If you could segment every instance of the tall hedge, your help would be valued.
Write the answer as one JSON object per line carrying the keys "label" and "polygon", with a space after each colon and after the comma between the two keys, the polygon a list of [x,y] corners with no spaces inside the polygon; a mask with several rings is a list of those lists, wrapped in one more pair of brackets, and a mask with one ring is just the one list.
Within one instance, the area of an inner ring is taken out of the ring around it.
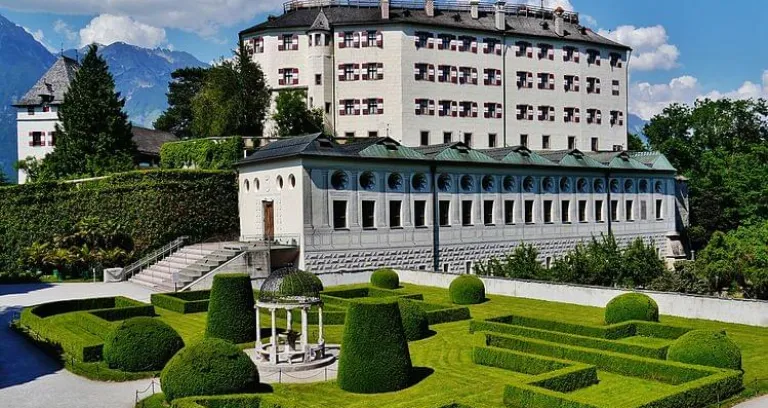
{"label": "tall hedge", "polygon": [[221,274],[215,275],[210,295],[205,336],[220,338],[238,344],[255,340],[255,320],[254,297],[250,277],[246,274]]}
{"label": "tall hedge", "polygon": [[337,382],[342,390],[359,393],[381,393],[399,390],[408,387],[412,365],[407,342],[397,301],[393,299],[380,298],[355,301],[350,304],[347,314],[342,340],[342,350],[340,356]]}
{"label": "tall hedge", "polygon": [[225,139],[196,139],[167,143],[162,146],[160,152],[162,168],[185,168],[192,167],[200,169],[221,170],[233,168],[235,163],[243,157],[244,143],[242,137],[237,136]]}
{"label": "tall hedge", "polygon": [[168,171],[152,170],[123,173],[101,180],[79,183],[42,183],[0,187],[0,271],[15,271],[19,269],[17,262],[22,250],[36,241],[49,240],[54,234],[67,233],[81,218],[92,217],[112,221],[124,227],[125,231],[133,237],[136,258],[153,249],[161,247],[179,236],[188,236],[194,240],[200,240],[217,235],[233,235],[239,231],[237,180],[234,173],[218,171]]}

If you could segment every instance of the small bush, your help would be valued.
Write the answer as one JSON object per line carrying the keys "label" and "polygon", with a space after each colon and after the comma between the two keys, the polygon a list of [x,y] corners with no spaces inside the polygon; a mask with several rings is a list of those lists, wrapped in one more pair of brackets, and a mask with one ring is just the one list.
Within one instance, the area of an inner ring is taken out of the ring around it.
{"label": "small bush", "polygon": [[658,322],[659,318],[659,311],[658,306],[654,300],[646,295],[638,293],[628,293],[617,296],[609,302],[605,309],[605,324],[613,324],[633,320]]}
{"label": "small bush", "polygon": [[408,346],[398,305],[393,299],[367,299],[350,303],[342,339],[343,349],[340,356],[337,382],[341,389],[351,392],[362,393],[379,393],[399,390],[408,386],[412,367]]}
{"label": "small bush", "polygon": [[398,304],[405,334],[408,341],[412,341],[425,338],[429,333],[429,326],[427,314],[423,308],[417,303],[413,301],[405,299],[399,299]]}
{"label": "small bush", "polygon": [[162,389],[168,401],[187,396],[214,395],[235,393],[251,389],[258,383],[259,379],[256,366],[248,356],[235,345],[222,339],[209,338],[182,349],[171,359],[163,370],[160,377]]}
{"label": "small bush", "polygon": [[255,320],[254,297],[249,276],[245,274],[219,274],[214,277],[209,303],[205,337],[216,337],[238,344],[255,340]]}
{"label": "small bush", "polygon": [[725,332],[719,332],[704,330],[694,330],[685,334],[678,339],[670,346],[667,356],[668,360],[691,364],[701,365],[738,370],[742,369],[742,358],[740,349],[736,343],[727,336]]}
{"label": "small bush", "polygon": [[390,289],[395,289],[399,288],[399,276],[394,270],[390,269],[380,269],[373,272],[370,281],[372,285],[379,288]]}
{"label": "small bush", "polygon": [[452,302],[456,304],[477,304],[483,302],[485,299],[485,289],[484,284],[481,279],[473,275],[461,275],[452,281],[449,287],[449,292]]}
{"label": "small bush", "polygon": [[171,327],[162,321],[149,317],[135,317],[124,321],[108,334],[104,342],[103,353],[104,359],[110,367],[130,372],[151,371],[162,369],[171,357],[184,346],[184,342],[178,333]]}

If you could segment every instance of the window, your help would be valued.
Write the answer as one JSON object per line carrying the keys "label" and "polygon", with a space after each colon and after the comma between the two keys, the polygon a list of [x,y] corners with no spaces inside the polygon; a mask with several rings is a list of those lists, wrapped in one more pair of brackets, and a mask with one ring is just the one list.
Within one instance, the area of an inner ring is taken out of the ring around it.
{"label": "window", "polygon": [[534,120],[534,110],[533,106],[521,104],[516,106],[516,116],[518,120]]}
{"label": "window", "polygon": [[571,107],[565,107],[564,110],[564,122],[569,123],[579,123],[580,121],[580,110],[579,108]]}
{"label": "window", "polygon": [[432,48],[433,46],[432,42],[429,40],[434,36],[430,33],[424,32],[417,32],[415,39],[415,44],[417,48]]}
{"label": "window", "polygon": [[628,221],[634,221],[633,205],[633,201],[631,200],[626,200],[625,205],[625,220]]}
{"label": "window", "polygon": [[354,41],[354,33],[352,32],[344,32],[343,35],[343,44],[345,48],[352,48],[355,46]]}
{"label": "window", "polygon": [[567,46],[563,48],[563,60],[566,62],[572,62],[579,63],[580,55],[578,48]]}
{"label": "window", "polygon": [[501,104],[490,102],[492,103],[484,103],[484,118],[493,118],[498,119],[502,118],[503,112]]}
{"label": "window", "polygon": [[427,99],[415,99],[415,115],[434,115],[434,101]]}
{"label": "window", "polygon": [[538,83],[538,89],[543,90],[554,90],[554,74],[548,73],[537,73]]}
{"label": "window", "polygon": [[501,43],[498,39],[490,38],[484,38],[483,53],[488,54],[494,53],[497,55],[502,55]]}
{"label": "window", "polygon": [[477,53],[476,42],[476,38],[469,36],[463,36],[459,37],[459,41],[460,39],[459,50],[461,52],[470,52]]}
{"label": "window", "polygon": [[282,86],[299,85],[299,68],[279,68],[278,71],[278,84]]}
{"label": "window", "polygon": [[587,221],[587,201],[585,200],[579,200],[578,205],[578,221],[582,223]]}
{"label": "window", "polygon": [[568,150],[572,150],[576,149],[576,137],[574,136],[568,136]]}
{"label": "window", "polygon": [[469,200],[463,200],[461,204],[462,204],[462,226],[469,226],[473,225],[472,208],[473,201]]}
{"label": "window", "polygon": [[280,40],[279,39],[278,50],[280,51],[284,51],[293,49],[293,35],[291,34],[282,34]]}
{"label": "window", "polygon": [[541,43],[540,45],[539,43],[539,48],[538,59],[540,60],[545,59],[554,60],[554,48],[552,45],[546,44]]}
{"label": "window", "polygon": [[[438,116],[454,116],[453,106],[455,102],[448,100],[440,100],[442,101],[438,101]],[[457,109],[456,111],[456,115],[458,113]]]}
{"label": "window", "polygon": [[434,65],[430,70],[430,64],[422,63],[417,63],[414,67],[414,77],[416,81],[424,81],[428,80],[430,81],[434,81]]}
{"label": "window", "polygon": [[621,126],[624,124],[623,113],[622,111],[611,111],[610,114],[610,125],[612,126],[616,125]]}
{"label": "window", "polygon": [[333,225],[335,229],[343,229],[347,228],[347,202],[343,200],[333,200]]}
{"label": "window", "polygon": [[545,256],[545,265],[544,265],[546,269],[550,269],[551,268],[552,258],[551,256],[547,256],[546,258]]}
{"label": "window", "polygon": [[420,134],[420,145],[425,146],[429,145],[429,132],[427,131],[421,131]]}
{"label": "window", "polygon": [[444,273],[448,273],[449,271],[449,264],[443,264],[443,271]]}
{"label": "window", "polygon": [[330,114],[332,106],[333,105],[329,102],[326,102],[325,105],[325,112],[326,114]]}
{"label": "window", "polygon": [[378,77],[378,64],[376,63],[368,63],[366,66],[366,77],[363,79],[372,80],[376,80]]}
{"label": "window", "polygon": [[448,34],[439,34],[438,36],[439,38],[438,49],[445,50],[451,50],[455,51],[456,49],[455,36]]}
{"label": "window", "polygon": [[368,131],[368,137],[371,138],[377,138],[378,136],[378,131]]}
{"label": "window", "polygon": [[501,71],[496,69],[484,69],[484,85],[498,86],[502,86],[502,78]]}
{"label": "window", "polygon": [[551,200],[544,200],[543,204],[544,206],[544,223],[552,223],[553,217],[552,210],[553,212],[553,201]]}
{"label": "window", "polygon": [[465,274],[470,274],[472,269],[472,261],[466,261],[465,264]]}
{"label": "window", "polygon": [[599,78],[591,77],[587,77],[587,93],[590,94],[600,94],[601,89],[600,84],[600,80]]}
{"label": "window", "polygon": [[620,81],[618,80],[613,80],[612,83],[612,95],[615,96],[619,96],[620,94]]}
{"label": "window", "polygon": [[366,39],[367,41],[366,45],[369,47],[377,47],[378,45],[378,36],[376,31],[369,31],[368,30]]}
{"label": "window", "polygon": [[641,201],[640,202],[640,219],[643,220],[647,220],[647,201],[643,200]]}
{"label": "window", "polygon": [[452,141],[452,132],[443,132],[443,143],[451,143]]}
{"label": "window", "polygon": [[383,99],[379,98],[368,98],[363,100],[365,104],[362,111],[363,115],[368,115],[383,114]]}
{"label": "window", "polygon": [[389,228],[402,228],[401,216],[401,212],[402,202],[399,200],[393,200],[389,202]]}
{"label": "window", "polygon": [[452,67],[448,65],[438,65],[438,82],[451,82],[451,76],[453,68],[454,67]]}
{"label": "window", "polygon": [[521,41],[516,42],[516,44],[517,49],[516,52],[516,57],[522,57],[533,58],[532,44],[527,42]]}
{"label": "window", "polygon": [[528,89],[533,88],[533,74],[529,72],[523,71],[517,71],[516,75],[517,81],[517,88],[523,88]]}
{"label": "window", "polygon": [[527,148],[528,146],[528,135],[526,134],[521,134],[520,137],[520,145]]}
{"label": "window", "polygon": [[375,228],[375,201],[367,200],[362,200],[362,227],[365,229],[370,229]]}
{"label": "window", "polygon": [[[322,44],[322,37],[323,35],[319,33],[316,33],[314,36],[314,45],[317,46],[321,46]],[[310,38],[310,45],[312,45],[312,42]]]}
{"label": "window", "polygon": [[504,222],[506,225],[510,225],[514,224],[514,201],[512,200],[505,200],[504,203]]}
{"label": "window", "polygon": [[483,217],[485,225],[494,225],[494,217],[493,213],[494,207],[494,200],[485,200],[483,208]]}
{"label": "window", "polygon": [[459,117],[477,117],[477,103],[469,101],[460,101],[459,104]]}
{"label": "window", "polygon": [[446,200],[441,200],[439,203],[439,220],[440,226],[450,226],[450,201]]}
{"label": "window", "polygon": [[570,208],[570,201],[568,200],[562,200],[561,203],[561,222],[567,224],[571,223]]}
{"label": "window", "polygon": [[596,200],[595,203],[595,209],[594,207],[595,213],[595,217],[594,217],[596,222],[604,222],[603,211],[603,201],[601,200]]}
{"label": "window", "polygon": [[44,133],[42,132],[31,132],[31,137],[32,139],[30,143],[30,146],[45,146],[43,138],[44,138]]}
{"label": "window", "polygon": [[426,226],[426,200],[416,200],[414,203],[414,227],[422,227]]}
{"label": "window", "polygon": [[315,74],[315,84],[318,85],[322,85],[322,74]]}
{"label": "window", "polygon": [[619,221],[618,211],[618,207],[619,203],[618,200],[611,200],[610,204],[611,208],[610,207],[611,217],[611,221],[615,222]]}
{"label": "window", "polygon": [[477,73],[476,68],[466,67],[459,67],[458,71],[459,75],[458,80],[460,84],[470,84],[477,85]]}
{"label": "window", "polygon": [[599,142],[597,137],[592,137],[591,140],[591,150],[595,152],[597,152],[599,149]]}
{"label": "window", "polygon": [[354,64],[342,64],[342,68],[341,69],[342,71],[339,79],[343,81],[352,81],[357,79],[355,73],[356,73],[355,66]]}
{"label": "window", "polygon": [[355,101],[352,99],[347,99],[345,100],[341,100],[340,103],[341,101],[340,113],[343,115],[354,115],[356,114],[355,105]]}
{"label": "window", "polygon": [[344,135],[345,139],[354,139],[355,137],[355,132],[345,132]]}
{"label": "window", "polygon": [[564,90],[567,92],[580,92],[579,78],[578,76],[572,75],[565,75],[564,78]]}
{"label": "window", "polygon": [[495,148],[497,145],[497,134],[494,133],[490,133],[488,136],[488,147],[491,148]]}
{"label": "window", "polygon": [[550,136],[548,135],[543,135],[542,138],[542,149],[546,150],[551,148],[550,145]]}
{"label": "window", "polygon": [[464,142],[467,146],[471,147],[472,145],[472,133],[469,133],[465,132],[463,136],[464,136]]}
{"label": "window", "polygon": [[600,51],[598,50],[592,49],[588,49],[587,52],[587,63],[590,65],[595,65],[600,66],[601,64],[600,55]]}
{"label": "window", "polygon": [[623,65],[623,60],[621,54],[617,53],[611,53],[610,56],[610,66],[614,68],[621,68]]}
{"label": "window", "polygon": [[28,107],[27,110],[28,115],[33,116],[35,115],[35,108],[33,107]]}
{"label": "window", "polygon": [[56,144],[56,132],[49,132],[50,140],[49,146],[55,146]]}
{"label": "window", "polygon": [[43,113],[47,113],[51,111],[51,107],[48,105],[43,105],[42,107],[42,111]]}
{"label": "window", "polygon": [[526,224],[530,224],[534,223],[534,201],[532,200],[526,200],[525,202],[524,213],[524,219]]}
{"label": "window", "polygon": [[555,119],[555,107],[542,105],[538,107],[538,121],[548,121],[553,122]]}
{"label": "window", "polygon": [[663,200],[661,199],[657,199],[655,204],[655,211],[656,219],[658,220],[662,220],[663,218]]}

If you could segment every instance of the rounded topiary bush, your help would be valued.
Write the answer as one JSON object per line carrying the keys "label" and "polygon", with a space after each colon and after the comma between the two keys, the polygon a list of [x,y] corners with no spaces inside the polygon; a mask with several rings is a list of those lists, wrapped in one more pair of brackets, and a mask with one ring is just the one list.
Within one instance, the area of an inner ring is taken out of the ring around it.
{"label": "rounded topiary bush", "polygon": [[728,337],[724,331],[720,332],[704,330],[693,330],[678,338],[669,348],[667,354],[668,360],[691,364],[710,366],[738,370],[742,369],[742,358],[740,349],[736,343]]}
{"label": "rounded topiary bush", "polygon": [[481,279],[474,275],[461,275],[452,281],[449,287],[449,291],[450,297],[453,303],[462,305],[469,304],[477,304],[483,302],[485,299],[485,289],[484,284]]}
{"label": "rounded topiary bush", "polygon": [[429,325],[426,311],[416,302],[406,299],[400,299],[398,302],[404,331],[408,342],[425,338],[429,333]]}
{"label": "rounded topiary bush", "polygon": [[157,319],[149,317],[135,317],[126,320],[109,332],[104,342],[103,351],[103,358],[111,368],[132,372],[153,371],[162,369],[165,365],[184,345],[182,338],[171,326]]}
{"label": "rounded topiary bush", "polygon": [[358,393],[379,393],[399,390],[408,387],[412,365],[399,307],[395,299],[375,298],[351,302],[347,311],[342,340],[342,347],[340,355],[337,381],[341,389]]}
{"label": "rounded topiary bush", "polygon": [[167,400],[190,396],[229,394],[253,389],[259,380],[257,369],[252,360],[234,344],[221,339],[209,338],[184,348],[171,359],[161,373],[161,386]]}
{"label": "rounded topiary bush", "polygon": [[251,285],[250,277],[245,274],[221,274],[215,275],[210,295],[205,336],[220,338],[238,344],[255,340],[255,322],[254,295]]}
{"label": "rounded topiary bush", "polygon": [[658,306],[654,300],[645,294],[637,293],[626,293],[618,296],[612,299],[607,305],[605,309],[605,324],[614,324],[632,320],[636,320],[658,322],[659,318],[659,311]]}
{"label": "rounded topiary bush", "polygon": [[390,269],[379,269],[374,271],[371,277],[370,281],[372,285],[379,288],[388,289],[395,289],[399,288],[399,276],[394,270]]}

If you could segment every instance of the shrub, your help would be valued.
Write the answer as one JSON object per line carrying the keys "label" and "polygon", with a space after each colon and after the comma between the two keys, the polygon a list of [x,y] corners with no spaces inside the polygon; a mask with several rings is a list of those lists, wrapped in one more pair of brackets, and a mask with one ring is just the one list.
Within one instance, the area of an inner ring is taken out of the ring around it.
{"label": "shrub", "polygon": [[613,324],[633,320],[658,322],[659,316],[659,311],[658,306],[654,300],[646,295],[638,293],[626,293],[618,296],[612,299],[607,305],[605,309],[605,324]]}
{"label": "shrub", "polygon": [[477,304],[483,302],[485,299],[485,289],[484,284],[481,279],[473,275],[461,275],[452,281],[449,287],[449,292],[452,302],[456,304]]}
{"label": "shrub", "polygon": [[408,342],[425,338],[429,333],[429,325],[426,311],[417,303],[413,301],[405,299],[399,299],[398,304],[400,312],[404,331]]}
{"label": "shrub", "polygon": [[161,164],[163,168],[185,168],[185,166],[193,166],[199,169],[221,170],[230,169],[242,158],[245,143],[241,137],[236,136],[222,140],[202,139],[196,139],[166,143],[162,145],[160,152]]}
{"label": "shrub", "polygon": [[394,270],[390,269],[377,269],[371,276],[370,281],[372,285],[379,288],[390,289],[395,289],[399,288],[399,276]]}
{"label": "shrub", "polygon": [[393,299],[367,299],[352,302],[348,310],[342,338],[343,350],[340,356],[337,381],[341,389],[352,392],[363,393],[377,393],[395,391],[405,388],[409,382],[412,365],[407,342],[398,305]]}
{"label": "shrub", "polygon": [[149,317],[135,317],[124,321],[110,332],[105,339],[103,350],[104,359],[110,367],[131,372],[161,370],[171,357],[184,346],[184,342],[178,333],[171,327],[162,321]]}
{"label": "shrub", "polygon": [[157,307],[183,314],[203,312],[208,310],[210,290],[203,290],[201,291],[196,291],[172,293],[159,293],[151,294],[151,303]]}
{"label": "shrub", "polygon": [[259,380],[258,373],[255,365],[249,357],[235,345],[225,340],[209,338],[182,349],[171,359],[161,373],[161,386],[168,401],[188,396],[228,394],[248,390],[257,384]]}
{"label": "shrub", "polygon": [[218,274],[214,278],[210,296],[205,336],[221,338],[237,344],[253,341],[255,337],[255,320],[254,297],[249,275],[244,274]]}
{"label": "shrub", "polygon": [[694,330],[685,334],[678,339],[670,346],[667,356],[668,360],[691,364],[701,365],[738,370],[742,367],[742,359],[740,349],[736,343],[727,336],[725,332],[719,332],[704,330]]}

